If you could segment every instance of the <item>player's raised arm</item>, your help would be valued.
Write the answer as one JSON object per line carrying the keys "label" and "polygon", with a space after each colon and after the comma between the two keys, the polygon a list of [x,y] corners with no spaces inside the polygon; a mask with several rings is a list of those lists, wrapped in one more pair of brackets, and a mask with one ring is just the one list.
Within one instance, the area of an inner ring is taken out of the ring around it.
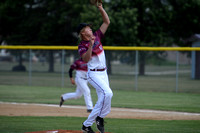
{"label": "player's raised arm", "polygon": [[101,25],[100,29],[103,34],[105,34],[105,32],[106,32],[108,27],[110,23],[110,20],[108,15],[104,9],[101,3],[99,6],[97,6],[101,14],[103,20],[103,24]]}

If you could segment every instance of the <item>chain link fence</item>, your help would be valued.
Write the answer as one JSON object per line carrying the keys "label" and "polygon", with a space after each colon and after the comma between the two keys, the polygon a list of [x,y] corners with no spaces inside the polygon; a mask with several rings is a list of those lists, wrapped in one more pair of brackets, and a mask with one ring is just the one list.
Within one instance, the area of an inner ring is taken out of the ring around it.
{"label": "chain link fence", "polygon": [[[157,92],[185,92],[200,93],[200,80],[192,78],[192,62],[191,51],[157,51],[145,50],[139,51],[135,50],[131,51],[123,50],[105,50],[110,83],[111,88],[114,89],[125,90]],[[2,85],[45,86],[51,86],[65,88],[70,87],[74,87],[70,82],[69,78],[68,73],[70,66],[75,60],[79,58],[77,50],[44,50],[36,49],[38,50],[22,49],[9,49],[3,52],[5,54],[0,56],[0,84]],[[75,77],[75,71],[74,74]]]}

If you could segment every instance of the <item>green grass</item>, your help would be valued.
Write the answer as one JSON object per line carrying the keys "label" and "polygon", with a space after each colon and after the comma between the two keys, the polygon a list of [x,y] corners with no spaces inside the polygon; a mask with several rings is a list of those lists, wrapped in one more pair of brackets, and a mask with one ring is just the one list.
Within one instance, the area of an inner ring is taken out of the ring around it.
{"label": "green grass", "polygon": [[[186,72],[191,69],[189,65],[179,65],[179,93],[175,93],[176,84],[176,75],[175,74],[138,76],[138,92],[135,91],[135,76],[130,74],[131,73],[136,72],[134,66],[124,64],[112,66],[113,75],[109,75],[110,85],[113,91],[112,107],[119,107],[134,108],[147,109],[164,110],[179,111],[200,113],[200,84],[199,80],[192,80],[189,72]],[[43,65],[40,63],[33,62],[32,67],[33,72],[31,86],[29,86],[29,72],[11,72],[13,66],[18,64],[11,62],[1,62],[0,69],[0,101],[6,102],[35,103],[58,104],[60,99],[61,94],[75,91],[75,86],[71,85],[67,72],[70,64],[65,65],[65,81],[64,88],[61,88],[61,66],[59,61],[55,66],[55,73],[48,73],[48,64]],[[105,128],[107,132],[118,133],[200,133],[200,120],[175,120],[171,121],[167,120],[147,120],[125,119],[114,119],[106,118]],[[71,117],[51,117],[11,116],[0,116],[0,133],[19,133],[36,131],[61,129],[64,130],[80,130],[82,122],[87,118]],[[176,67],[175,64],[157,66],[153,65],[146,65],[146,72],[156,72],[175,71]],[[64,103],[68,105],[85,105],[83,97],[76,100],[70,100]],[[92,99],[95,104],[97,98],[95,90],[91,87]],[[97,131],[94,123],[92,127],[95,131]],[[29,68],[27,62],[24,63],[27,69]]]}
{"label": "green grass", "polygon": [[[138,82],[138,90],[136,93],[134,86],[134,77],[129,75],[110,75],[110,84],[113,91],[112,107],[119,107],[134,108],[147,109],[164,110],[179,111],[200,113],[200,88],[199,90],[200,82],[197,80],[190,80],[187,75],[181,75],[180,81],[182,82],[178,85],[183,89],[178,90],[182,93],[177,93],[174,92],[175,88],[175,77],[170,75],[168,76],[140,76]],[[67,77],[64,88],[59,87],[61,83],[61,73],[34,73],[32,79],[32,86],[28,86],[28,72],[18,72],[15,73],[11,72],[0,72],[0,101],[7,102],[32,103],[37,103],[58,104],[60,99],[61,94],[75,91],[75,86],[71,85]],[[114,133],[149,133],[200,133],[200,120],[175,120],[171,121],[161,120],[146,120],[124,119],[106,119],[106,131]],[[70,117],[28,117],[4,116],[0,116],[0,133],[17,133],[47,130],[53,130],[57,129],[68,130],[80,130],[81,124],[86,118]],[[83,97],[76,100],[70,100],[64,103],[66,104],[71,105],[85,105]],[[96,91],[91,86],[92,99],[94,103],[97,101]],[[93,128],[96,132],[97,131],[94,123]],[[183,93],[181,92],[190,92],[188,93]]]}
{"label": "green grass", "polygon": [[[178,93],[156,92],[138,92],[127,90],[113,90],[114,95],[113,96],[112,103],[112,107],[138,108],[143,109],[167,110],[177,111],[190,112],[200,112],[200,94],[188,93]],[[33,103],[41,103],[54,104],[58,104],[60,99],[60,95],[66,93],[75,91],[75,88],[62,88],[64,89],[53,87],[40,87],[20,86],[4,85],[0,85],[0,101],[6,102],[10,102]],[[75,105],[85,105],[83,98],[82,96],[80,99],[73,100],[69,100],[64,104]],[[97,98],[96,93],[96,92],[92,87],[91,92],[93,103],[96,103]]]}
{"label": "green grass", "polygon": [[[194,120],[187,120],[183,121],[177,120],[170,121],[158,120],[145,120],[123,119],[107,119],[106,117],[106,124],[105,126],[106,132],[119,133],[200,133],[200,121]],[[19,133],[36,131],[53,130],[59,129],[64,130],[81,130],[82,124],[81,126],[82,122],[87,118],[69,117],[16,117],[0,116],[0,132],[3,133]],[[92,127],[96,132],[97,130],[95,124],[94,123]]]}
{"label": "green grass", "polygon": [[[175,74],[171,74],[169,75],[157,75],[139,76],[138,79],[138,86],[137,90],[139,91],[146,92],[176,92],[176,76]],[[34,72],[33,71],[30,84],[37,87],[39,86],[50,87],[60,87],[62,86],[62,82],[61,73]],[[29,85],[29,73],[27,72],[8,72],[10,71],[4,72],[0,71],[0,84],[3,85],[21,85],[25,86]],[[114,90],[136,90],[135,85],[135,76],[133,75],[124,75],[112,74],[114,75],[109,75],[109,79],[111,88]],[[189,73],[182,73],[184,74],[179,74],[178,85],[178,92],[189,93],[200,93],[200,81],[198,80],[192,80]],[[75,86],[71,85],[70,80],[67,73],[65,73],[64,86],[66,88],[72,88]]]}

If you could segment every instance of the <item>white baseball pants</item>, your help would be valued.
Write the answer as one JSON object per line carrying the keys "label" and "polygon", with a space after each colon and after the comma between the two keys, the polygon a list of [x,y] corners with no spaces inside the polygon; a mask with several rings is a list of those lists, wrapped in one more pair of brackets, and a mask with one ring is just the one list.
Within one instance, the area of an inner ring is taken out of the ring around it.
{"label": "white baseball pants", "polygon": [[98,98],[98,100],[88,118],[83,124],[84,125],[87,127],[92,125],[95,121],[96,117],[98,116],[102,118],[103,118],[108,114],[110,113],[111,107],[111,101],[113,94],[113,93],[110,87],[109,88],[109,84],[107,72],[106,70],[104,71],[91,71],[89,70],[87,75],[88,79],[88,81],[95,89],[96,87],[96,91]]}
{"label": "white baseball pants", "polygon": [[77,99],[81,97],[83,94],[84,96],[85,102],[87,109],[93,109],[93,105],[91,96],[90,91],[90,87],[89,89],[87,82],[88,84],[88,81],[80,77],[76,77],[75,80],[77,86],[76,91],[77,92],[67,93],[66,93],[62,95],[63,99],[64,100],[73,99]]}

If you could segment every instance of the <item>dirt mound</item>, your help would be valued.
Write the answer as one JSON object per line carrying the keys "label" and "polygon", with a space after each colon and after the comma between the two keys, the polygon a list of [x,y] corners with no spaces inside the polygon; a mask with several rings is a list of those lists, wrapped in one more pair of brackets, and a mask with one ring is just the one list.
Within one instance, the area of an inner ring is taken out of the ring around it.
{"label": "dirt mound", "polygon": [[41,131],[31,132],[25,132],[28,133],[82,133],[82,131],[68,130],[49,130],[45,131]]}
{"label": "dirt mound", "polygon": [[41,131],[31,132],[25,132],[28,133],[82,133],[82,131],[70,130],[49,130],[45,131]]}

